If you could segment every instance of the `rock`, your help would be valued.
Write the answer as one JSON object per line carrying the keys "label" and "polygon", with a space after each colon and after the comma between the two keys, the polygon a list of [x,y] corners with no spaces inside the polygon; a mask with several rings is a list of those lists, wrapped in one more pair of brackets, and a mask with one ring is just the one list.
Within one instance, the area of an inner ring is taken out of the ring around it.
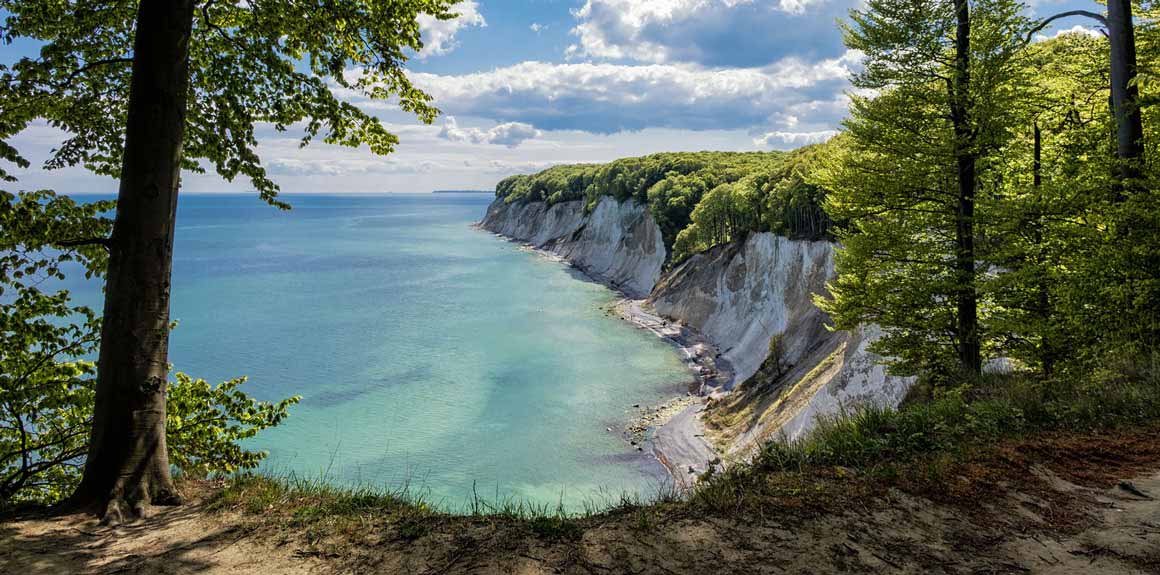
{"label": "rock", "polygon": [[1142,491],[1130,481],[1123,480],[1119,482],[1119,488],[1129,493],[1142,498],[1150,500],[1154,498]]}

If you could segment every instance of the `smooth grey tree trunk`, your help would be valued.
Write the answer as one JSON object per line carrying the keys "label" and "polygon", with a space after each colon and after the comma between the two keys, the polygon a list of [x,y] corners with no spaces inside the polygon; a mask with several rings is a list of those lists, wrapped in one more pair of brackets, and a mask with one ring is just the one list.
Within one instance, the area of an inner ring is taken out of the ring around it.
{"label": "smooth grey tree trunk", "polygon": [[1123,199],[1123,191],[1130,191],[1138,188],[1144,159],[1144,140],[1138,87],[1133,84],[1137,74],[1137,54],[1135,43],[1131,0],[1107,0],[1107,17],[1085,10],[1075,10],[1058,13],[1042,20],[1028,33],[1028,42],[1033,35],[1055,20],[1072,16],[1082,16],[1095,20],[1107,28],[1110,51],[1109,69],[1111,86],[1110,93],[1111,110],[1115,125],[1116,156],[1119,163],[1116,170],[1118,199]]}
{"label": "smooth grey tree trunk", "polygon": [[114,523],[129,515],[141,516],[149,504],[174,504],[181,503],[170,476],[165,430],[165,404],[172,252],[189,79],[189,48],[194,6],[193,0],[141,0],[138,11],[132,78],[116,217],[109,245],[110,252],[90,449],[81,482],[70,503],[92,508]]}
{"label": "smooth grey tree trunk", "polygon": [[1137,56],[1134,37],[1131,0],[1107,0],[1107,22],[1110,47],[1110,72],[1112,104],[1116,127],[1117,156],[1120,162],[1119,175],[1124,190],[1132,190],[1140,185],[1141,170],[1144,157],[1142,118],[1139,103],[1139,91],[1134,82],[1137,74]]}

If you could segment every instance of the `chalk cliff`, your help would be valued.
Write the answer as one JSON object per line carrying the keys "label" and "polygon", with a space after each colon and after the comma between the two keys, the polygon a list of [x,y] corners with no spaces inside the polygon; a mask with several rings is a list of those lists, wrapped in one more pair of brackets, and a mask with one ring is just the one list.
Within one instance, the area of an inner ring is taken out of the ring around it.
{"label": "chalk cliff", "polygon": [[605,196],[590,213],[585,213],[581,201],[560,202],[549,207],[543,202],[505,204],[500,198],[490,205],[481,225],[485,229],[532,245],[563,257],[592,277],[624,292],[631,297],[642,298],[648,294],[659,279],[666,257],[666,252],[660,231],[644,206],[632,200],[621,202]]}
{"label": "chalk cliff", "polygon": [[[742,454],[761,440],[782,432],[794,438],[809,430],[819,415],[834,414],[844,407],[870,402],[896,407],[909,387],[910,379],[890,376],[867,347],[881,332],[876,326],[867,326],[853,332],[830,332],[828,316],[812,303],[816,294],[824,294],[826,282],[834,276],[833,243],[792,240],[769,233],[752,233],[745,240],[721,246],[693,256],[662,275],[667,257],[660,230],[644,205],[631,200],[623,202],[605,196],[589,214],[578,200],[548,206],[542,202],[505,204],[501,198],[493,202],[481,224],[483,228],[559,255],[595,278],[638,299],[644,298],[659,315],[690,327],[715,346],[734,374],[708,393],[720,397],[721,410],[746,416],[715,418],[718,451]],[[739,389],[729,393],[756,374],[768,357],[770,339],[780,335],[784,373],[772,390]]]}

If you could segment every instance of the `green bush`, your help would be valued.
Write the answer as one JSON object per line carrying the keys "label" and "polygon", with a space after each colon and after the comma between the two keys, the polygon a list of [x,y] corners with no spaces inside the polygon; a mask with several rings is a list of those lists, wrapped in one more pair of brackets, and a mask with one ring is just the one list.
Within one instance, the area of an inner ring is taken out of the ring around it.
{"label": "green bush", "polygon": [[927,454],[946,452],[1035,431],[1068,430],[1087,430],[1160,422],[1160,380],[1157,357],[1133,361],[1134,368],[1110,368],[1080,382],[1036,380],[1024,375],[988,375],[974,385],[955,389],[923,403],[914,403],[897,410],[873,406],[862,406],[831,416],[819,417],[813,430],[803,438],[793,441],[782,438],[765,444],[753,461],[755,468],[769,470],[797,470],[811,466],[871,467],[881,463],[905,460]]}
{"label": "green bush", "polygon": [[225,474],[256,468],[266,453],[244,450],[237,442],[254,437],[258,432],[277,425],[287,416],[289,407],[300,400],[299,395],[274,403],[262,402],[251,398],[236,388],[246,381],[245,377],[233,379],[214,386],[201,379],[194,379],[183,373],[178,372],[169,387],[167,399],[166,438],[170,453],[170,464],[189,476],[204,477],[214,473]]}

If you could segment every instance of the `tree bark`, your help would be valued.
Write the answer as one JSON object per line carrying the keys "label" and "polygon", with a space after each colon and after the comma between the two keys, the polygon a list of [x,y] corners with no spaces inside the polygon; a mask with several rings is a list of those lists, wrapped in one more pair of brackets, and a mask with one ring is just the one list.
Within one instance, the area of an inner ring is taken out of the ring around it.
{"label": "tree bark", "polygon": [[968,0],[954,0],[957,21],[955,45],[955,70],[950,93],[957,169],[956,244],[955,264],[956,286],[956,311],[959,360],[961,369],[967,376],[976,376],[981,373],[981,350],[978,323],[975,260],[974,223],[977,153],[974,134],[970,120],[970,9]]}
{"label": "tree bark", "polygon": [[74,505],[92,508],[110,522],[119,522],[127,515],[141,516],[149,504],[177,504],[181,502],[170,476],[165,430],[165,401],[168,366],[169,305],[174,229],[189,82],[189,48],[194,6],[193,0],[141,0],[138,8],[131,88],[116,217],[108,246],[110,251],[91,441],[82,481],[70,501]]}
{"label": "tree bark", "polygon": [[1127,192],[1139,187],[1143,158],[1143,131],[1138,88],[1134,83],[1137,70],[1137,57],[1134,36],[1131,0],[1108,0],[1107,21],[1110,50],[1111,93],[1117,138],[1117,156],[1120,163],[1119,172],[1121,188]]}

